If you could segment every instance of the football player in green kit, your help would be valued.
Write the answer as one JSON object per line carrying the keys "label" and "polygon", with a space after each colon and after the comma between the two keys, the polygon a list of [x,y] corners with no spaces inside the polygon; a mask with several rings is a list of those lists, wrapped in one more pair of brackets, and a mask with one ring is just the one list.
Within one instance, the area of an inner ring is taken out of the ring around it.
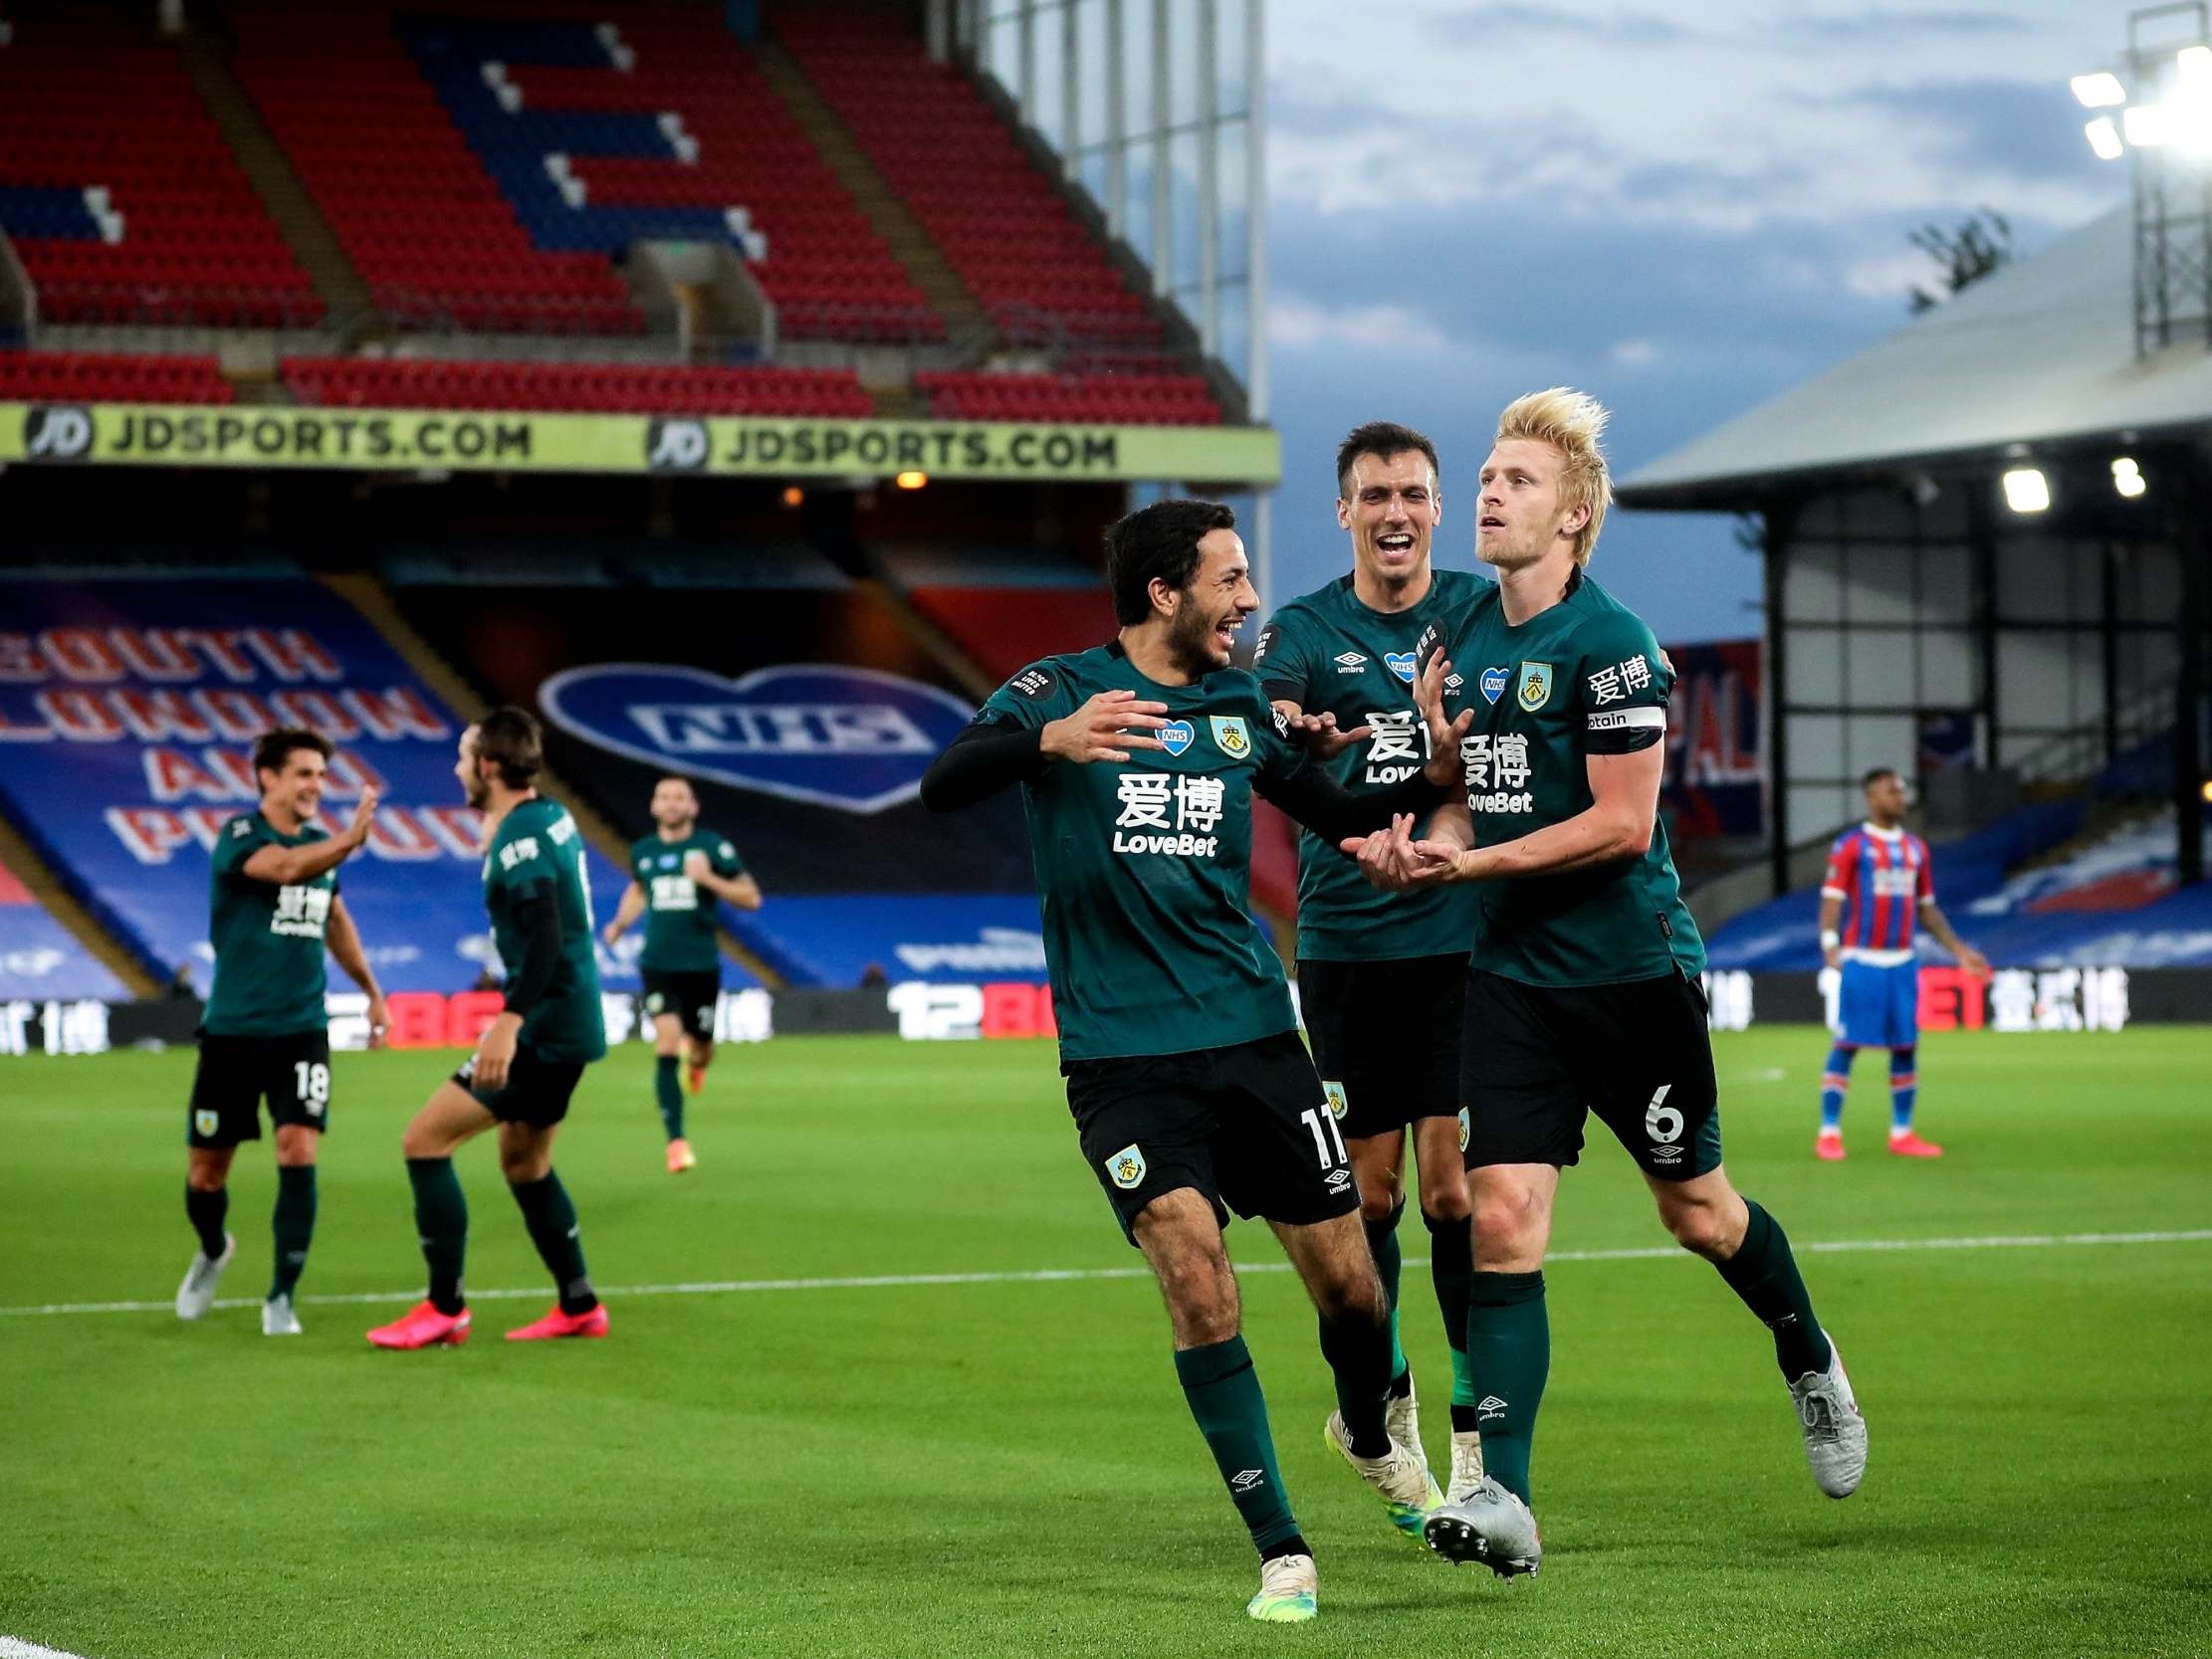
{"label": "football player in green kit", "polygon": [[380,1046],[388,1021],[384,999],[338,892],[336,867],[366,843],[377,804],[376,791],[364,789],[345,831],[333,837],[315,825],[333,745],[317,731],[287,727],[263,734],[251,756],[262,802],[224,825],[212,854],[210,884],[214,979],[203,1017],[189,1111],[186,1212],[200,1244],[174,1299],[178,1318],[195,1321],[209,1310],[236,1243],[225,1230],[228,1175],[239,1141],[260,1139],[259,1110],[266,1096],[274,1132],[279,1190],[274,1208],[275,1273],[262,1310],[265,1336],[301,1335],[293,1298],[312,1240],[318,1207],[317,1160],[332,1099],[326,984],[326,950],[368,995],[369,1046]]}
{"label": "football player in green kit", "polygon": [[1230,666],[1235,633],[1258,605],[1231,511],[1213,503],[1166,500],[1128,516],[1107,532],[1108,567],[1120,630],[1113,644],[1032,664],[1001,687],[925,777],[921,798],[931,810],[955,810],[1016,783],[1022,788],[1070,1111],[1083,1153],[1126,1235],[1152,1266],[1168,1306],[1177,1372],[1192,1411],[1261,1557],[1261,1585],[1246,1611],[1264,1622],[1304,1621],[1317,1615],[1316,1567],[1282,1486],[1263,1397],[1240,1332],[1239,1295],[1221,1235],[1229,1210],[1268,1221],[1316,1306],[1338,1402],[1327,1436],[1409,1535],[1440,1498],[1419,1460],[1392,1440],[1386,1421],[1392,1358],[1387,1306],[1361,1226],[1350,1160],[1297,1028],[1281,966],[1248,913],[1251,797],[1257,792],[1330,839],[1438,805],[1455,771],[1456,735],[1443,722],[1439,673],[1416,687],[1438,761],[1386,789],[1351,796],[1311,761],[1305,742],[1322,734],[1315,716],[1293,736],[1251,673]]}
{"label": "football player in green kit", "polygon": [[461,1287],[469,1216],[451,1156],[462,1143],[497,1126],[501,1169],[556,1289],[556,1306],[544,1318],[506,1334],[510,1341],[605,1337],[609,1321],[588,1280],[573,1206],[552,1162],[553,1144],[583,1071],[606,1050],[582,838],[569,812],[535,788],[543,764],[541,731],[535,717],[511,706],[494,711],[462,733],[456,770],[469,803],[486,815],[484,890],[496,947],[507,972],[503,1010],[484,1032],[475,1055],[436,1091],[402,1134],[419,1239],[429,1272],[428,1297],[399,1320],[366,1334],[378,1348],[408,1349],[465,1343],[471,1326]]}
{"label": "football player in green kit", "polygon": [[1765,1209],[1737,1194],[1722,1167],[1714,1073],[1701,979],[1705,956],[1657,818],[1672,675],[1648,627],[1585,574],[1612,491],[1600,444],[1607,413],[1589,397],[1556,387],[1508,406],[1479,476],[1476,552],[1500,577],[1453,637],[1423,641],[1425,673],[1444,655],[1479,692],[1474,726],[1460,741],[1463,793],[1415,841],[1409,817],[1346,847],[1378,886],[1396,892],[1465,882],[1477,893],[1460,1057],[1474,1265],[1465,1348],[1477,1400],[1485,1477],[1469,1496],[1431,1515],[1425,1535],[1438,1554],[1508,1575],[1537,1571],[1542,1549],[1529,1504],[1530,1443],[1550,1361],[1542,1269],[1561,1167],[1578,1161],[1586,1116],[1595,1113],[1636,1161],[1674,1240],[1714,1264],[1726,1286],[1770,1329],[1816,1485],[1834,1499],[1854,1492],[1866,1468],[1867,1428],[1834,1346],[1816,1317],[1785,1234]]}
{"label": "football player in green kit", "polygon": [[[1452,886],[1391,895],[1375,889],[1333,843],[1309,831],[1300,834],[1297,971],[1301,1012],[1324,1088],[1350,1152],[1364,1225],[1392,1311],[1394,1376],[1389,1428],[1395,1441],[1424,1458],[1413,1375],[1398,1342],[1401,1219],[1405,1206],[1405,1148],[1410,1129],[1418,1157],[1421,1215],[1432,1240],[1432,1277],[1453,1362],[1450,1497],[1463,1497],[1481,1477],[1475,1393],[1468,1386],[1463,1347],[1471,1258],[1458,1116],[1459,1005],[1472,921],[1472,891]],[[1412,699],[1417,644],[1433,625],[1449,635],[1489,584],[1470,572],[1433,568],[1432,539],[1441,515],[1438,459],[1431,440],[1406,426],[1377,421],[1353,430],[1337,451],[1337,518],[1352,542],[1352,573],[1283,605],[1260,633],[1253,666],[1273,706],[1289,718],[1319,717],[1314,755],[1341,785],[1353,789],[1389,784],[1428,762],[1428,730]]]}
{"label": "football player in green kit", "polygon": [[[672,773],[657,780],[649,811],[657,830],[630,847],[631,878],[602,936],[610,950],[641,913],[646,917],[645,944],[639,959],[647,1011],[653,1020],[656,1040],[655,1091],[667,1141],[667,1168],[673,1175],[693,1168],[697,1160],[683,1127],[683,1093],[700,1091],[714,1051],[715,1019],[721,986],[715,911],[719,900],[749,912],[762,908],[762,893],[729,839],[700,827],[698,795],[688,779]],[[688,1047],[688,1076],[680,1089],[677,1073]]]}

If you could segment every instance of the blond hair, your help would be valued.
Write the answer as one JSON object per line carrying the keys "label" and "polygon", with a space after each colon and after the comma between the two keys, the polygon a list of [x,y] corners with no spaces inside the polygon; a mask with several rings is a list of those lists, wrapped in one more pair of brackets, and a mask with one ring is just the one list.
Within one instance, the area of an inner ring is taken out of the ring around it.
{"label": "blond hair", "polygon": [[1528,441],[1546,444],[1559,453],[1563,462],[1559,485],[1562,508],[1587,507],[1590,516],[1575,537],[1572,555],[1577,566],[1587,565],[1614,495],[1609,471],[1600,443],[1611,414],[1592,397],[1569,388],[1554,387],[1516,399],[1500,415],[1494,442]]}

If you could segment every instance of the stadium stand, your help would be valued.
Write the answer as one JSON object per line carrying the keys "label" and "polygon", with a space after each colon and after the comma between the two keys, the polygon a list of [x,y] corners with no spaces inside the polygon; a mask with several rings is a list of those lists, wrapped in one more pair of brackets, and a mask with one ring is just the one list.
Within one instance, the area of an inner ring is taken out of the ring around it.
{"label": "stadium stand", "polygon": [[[566,18],[550,3],[467,17],[394,14],[382,8],[237,7],[240,74],[385,312],[409,323],[511,331],[625,333],[644,326],[614,266],[638,240],[728,241],[748,252],[786,336],[911,342],[942,337],[943,326],[713,9],[594,5]],[[378,134],[374,152],[359,143],[366,130]]]}
{"label": "stadium stand", "polygon": [[778,9],[770,24],[982,305],[998,332],[1015,344],[1160,349],[1162,326],[1141,295],[1133,291],[975,88],[955,68],[929,63],[919,38],[884,13],[813,5]]}
{"label": "stadium stand", "polygon": [[126,1000],[130,994],[116,976],[37,903],[37,899],[5,865],[0,865],[0,1002],[17,1000],[76,999]]}
{"label": "stadium stand", "polygon": [[[2118,826],[2068,851],[2064,857],[2018,873],[1996,890],[1971,901],[1958,918],[1961,931],[1995,959],[2042,966],[2112,962],[2129,966],[2212,966],[2212,892],[2201,885],[2184,890],[2177,884],[2178,846],[2174,816],[2169,808]],[[2205,834],[2206,857],[2212,858],[2212,830]]]}
{"label": "stadium stand", "polygon": [[324,305],[255,193],[172,51],[147,42],[137,20],[90,6],[24,18],[0,50],[0,220],[37,289],[47,322],[309,327],[323,317]]}
{"label": "stadium stand", "polygon": [[[450,774],[460,722],[360,615],[314,581],[195,570],[195,580],[10,580],[0,615],[0,729],[15,741],[0,742],[0,810],[79,901],[161,981],[187,963],[206,987],[207,852],[225,821],[259,799],[247,757],[254,737],[277,723],[313,725],[340,748],[322,818],[327,828],[343,824],[362,785],[378,786],[384,797],[369,846],[341,869],[341,889],[387,989],[466,990],[490,959],[482,907],[478,826]],[[590,885],[611,906],[625,877],[593,853]],[[608,958],[600,963],[610,990],[636,989],[635,967]]]}
{"label": "stadium stand", "polygon": [[0,351],[0,400],[35,402],[80,402],[228,404],[234,401],[234,388],[221,372],[216,358],[209,355],[165,355],[48,350],[24,351]]}
{"label": "stadium stand", "polygon": [[1093,422],[1119,424],[1219,425],[1222,414],[1202,375],[1155,373],[1044,375],[925,370],[915,376],[915,386],[928,397],[932,414],[941,418],[1032,422]]}
{"label": "stadium stand", "polygon": [[[744,945],[795,985],[848,983],[897,944],[983,946],[980,925],[1036,927],[1020,807],[1010,796],[956,819],[928,814],[914,797],[927,762],[968,721],[975,704],[907,631],[884,592],[799,549],[721,550],[710,563],[643,548],[578,564],[563,581],[511,568],[492,597],[473,562],[412,555],[386,557],[383,575],[412,627],[490,699],[534,706],[549,718],[549,760],[629,837],[650,832],[645,809],[657,776],[674,769],[695,779],[707,824],[731,836],[770,898],[762,912],[725,918]],[[941,912],[918,902],[948,893],[978,901],[964,930],[946,935]]]}
{"label": "stadium stand", "polygon": [[702,415],[777,414],[861,419],[872,413],[873,402],[851,371],[765,367],[680,367],[649,365],[574,364],[302,356],[284,359],[282,377],[298,403],[331,406],[501,410],[603,411],[658,411]]}

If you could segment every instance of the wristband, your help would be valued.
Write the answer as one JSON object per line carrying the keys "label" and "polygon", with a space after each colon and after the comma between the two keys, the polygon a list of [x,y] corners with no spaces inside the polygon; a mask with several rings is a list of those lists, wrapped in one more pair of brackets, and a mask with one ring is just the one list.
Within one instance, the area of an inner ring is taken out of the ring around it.
{"label": "wristband", "polygon": [[1820,943],[1824,949],[1835,948],[1840,945],[1840,934],[1838,931],[1832,929],[1823,931],[1820,934]]}

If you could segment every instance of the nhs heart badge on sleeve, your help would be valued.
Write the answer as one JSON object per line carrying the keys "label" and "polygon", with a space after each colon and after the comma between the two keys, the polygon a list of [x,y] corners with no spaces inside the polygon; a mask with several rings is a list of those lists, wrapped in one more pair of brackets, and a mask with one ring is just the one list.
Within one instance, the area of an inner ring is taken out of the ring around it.
{"label": "nhs heart badge on sleeve", "polygon": [[759,670],[733,680],[691,667],[616,662],[568,670],[546,681],[538,694],[542,711],[554,726],[580,740],[642,762],[741,788],[868,815],[916,798],[928,764],[971,722],[973,707],[946,691],[882,671],[827,664],[788,665]]}

